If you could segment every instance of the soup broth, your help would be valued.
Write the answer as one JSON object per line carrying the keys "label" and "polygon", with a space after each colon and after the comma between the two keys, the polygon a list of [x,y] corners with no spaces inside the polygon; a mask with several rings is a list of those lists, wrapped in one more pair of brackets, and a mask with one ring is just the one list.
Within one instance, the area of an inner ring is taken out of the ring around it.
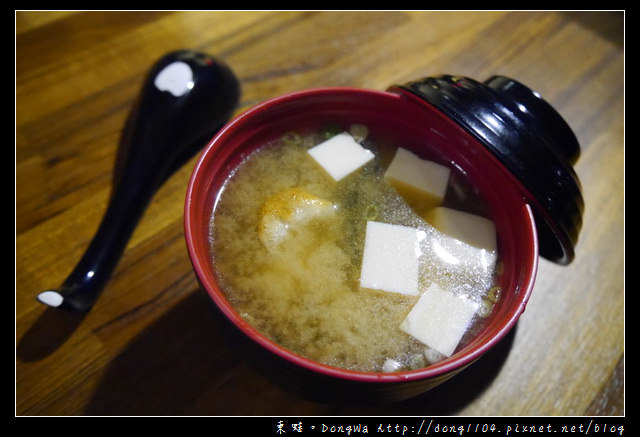
{"label": "soup broth", "polygon": [[[423,367],[449,356],[407,332],[407,318],[426,291],[435,286],[472,303],[472,315],[455,350],[464,346],[482,324],[500,294],[494,279],[497,253],[489,252],[490,262],[479,262],[475,256],[467,258],[455,251],[467,243],[454,240],[429,222],[429,215],[417,210],[384,175],[401,145],[376,137],[372,127],[355,124],[303,132],[286,132],[280,138],[262,146],[246,158],[227,180],[214,208],[210,229],[212,257],[221,287],[240,315],[264,335],[297,354],[327,365],[365,372],[398,371]],[[418,236],[416,250],[417,292],[413,294],[363,287],[363,257],[376,255],[364,253],[370,223],[394,225],[393,230],[413,229]],[[310,154],[310,150],[344,130],[366,150],[372,152],[372,158],[339,180],[335,180]],[[444,163],[451,170],[442,205],[478,216],[488,216],[482,199],[454,164]]]}

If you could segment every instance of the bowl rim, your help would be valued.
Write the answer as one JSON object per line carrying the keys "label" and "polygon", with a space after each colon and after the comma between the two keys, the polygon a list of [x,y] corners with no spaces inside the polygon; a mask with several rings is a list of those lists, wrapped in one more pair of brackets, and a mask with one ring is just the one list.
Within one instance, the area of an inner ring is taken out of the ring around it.
{"label": "bowl rim", "polygon": [[[378,383],[394,383],[429,379],[448,374],[462,369],[475,361],[496,345],[515,325],[525,309],[533,289],[538,266],[538,241],[535,230],[535,220],[531,206],[523,201],[520,220],[530,228],[531,240],[529,245],[531,265],[520,280],[519,296],[517,305],[509,310],[509,317],[500,322],[500,328],[487,340],[467,351],[459,352],[440,362],[420,369],[392,372],[367,372],[341,368],[317,362],[300,355],[280,345],[259,332],[236,311],[217,285],[208,280],[208,260],[198,255],[197,229],[193,221],[194,213],[194,199],[201,185],[200,181],[205,173],[211,153],[228,137],[232,135],[254,116],[270,109],[275,105],[286,104],[297,99],[336,93],[340,95],[356,95],[364,94],[375,97],[394,98],[405,98],[399,93],[351,87],[318,87],[288,93],[263,101],[240,113],[228,123],[210,140],[201,153],[189,178],[184,209],[184,231],[188,254],[197,277],[203,289],[226,318],[240,331],[263,348],[288,362],[316,373],[331,377],[357,382]],[[442,115],[446,123],[456,123]],[[438,111],[425,102],[423,106]],[[469,141],[477,141],[469,135]],[[468,134],[461,130],[461,134]]]}

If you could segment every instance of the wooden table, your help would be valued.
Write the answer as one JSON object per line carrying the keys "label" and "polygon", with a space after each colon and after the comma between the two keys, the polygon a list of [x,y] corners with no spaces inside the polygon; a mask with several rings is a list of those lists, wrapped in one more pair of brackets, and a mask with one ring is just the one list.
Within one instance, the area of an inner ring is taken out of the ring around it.
{"label": "wooden table", "polygon": [[[355,415],[564,416],[624,415],[624,15],[620,12],[332,12],[310,11],[211,12],[53,12],[16,12],[16,326],[16,416],[98,415],[327,416]],[[352,86],[382,90],[391,85],[446,72],[483,80],[496,73],[513,77],[541,93],[569,122],[583,147],[576,169],[582,182],[587,209],[574,263],[561,267],[541,258],[536,285],[527,309],[513,332],[492,352],[454,379],[426,394],[397,404],[371,407],[323,405],[299,397],[268,381],[226,343],[192,272],[183,236],[183,200],[195,156],[160,188],[136,229],[108,285],[92,311],[83,318],[46,308],[35,300],[38,293],[61,283],[84,252],[107,206],[119,134],[147,69],[163,54],[177,48],[201,49],[227,62],[242,81],[240,112],[263,100],[294,90],[323,86]]]}

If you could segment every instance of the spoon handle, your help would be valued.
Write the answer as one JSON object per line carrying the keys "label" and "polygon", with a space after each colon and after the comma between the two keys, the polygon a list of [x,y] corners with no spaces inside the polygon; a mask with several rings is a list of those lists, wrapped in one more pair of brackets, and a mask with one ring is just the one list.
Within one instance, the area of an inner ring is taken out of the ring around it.
{"label": "spoon handle", "polygon": [[133,196],[121,189],[113,195],[105,213],[95,234],[84,254],[73,270],[60,287],[40,293],[37,298],[40,302],[52,307],[79,312],[86,312],[91,309],[114,270],[133,232],[150,200],[151,195],[143,195]]}

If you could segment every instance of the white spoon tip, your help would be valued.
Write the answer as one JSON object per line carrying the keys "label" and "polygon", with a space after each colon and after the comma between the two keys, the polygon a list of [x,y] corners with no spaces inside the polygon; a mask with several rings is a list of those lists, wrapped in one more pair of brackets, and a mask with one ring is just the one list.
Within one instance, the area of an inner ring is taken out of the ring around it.
{"label": "white spoon tip", "polygon": [[62,295],[55,291],[45,291],[41,293],[37,297],[38,301],[49,306],[53,307],[57,307],[61,305],[64,299]]}

